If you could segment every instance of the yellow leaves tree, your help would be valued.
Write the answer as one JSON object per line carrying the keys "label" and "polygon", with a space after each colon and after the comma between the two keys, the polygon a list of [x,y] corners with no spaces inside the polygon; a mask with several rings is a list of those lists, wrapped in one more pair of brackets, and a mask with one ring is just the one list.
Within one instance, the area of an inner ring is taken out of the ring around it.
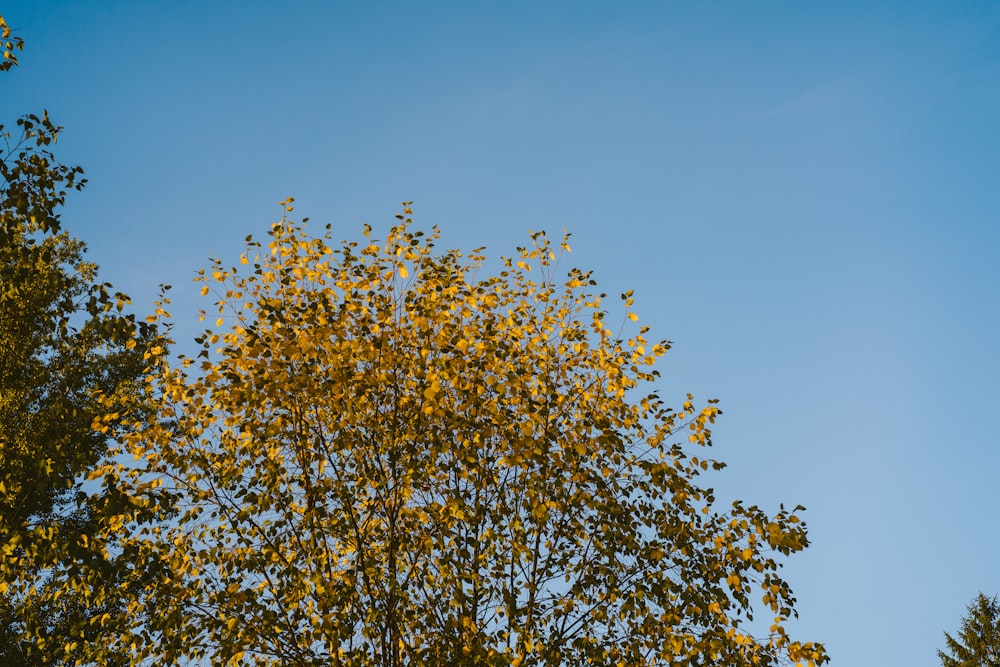
{"label": "yellow leaves tree", "polygon": [[[131,462],[106,467],[97,477],[120,495],[118,529],[100,537],[143,594],[131,602],[130,617],[147,619],[140,624],[109,620],[115,630],[95,652],[128,647],[137,662],[278,665],[772,665],[787,661],[819,665],[827,660],[821,645],[792,640],[783,627],[794,613],[792,592],[778,573],[780,557],[807,546],[805,526],[793,512],[770,514],[741,502],[720,510],[698,476],[723,465],[704,456],[719,408],[687,401],[671,410],[653,389],[656,361],[670,345],[648,340],[645,327],[623,337],[611,329],[589,273],[556,267],[565,251],[539,233],[494,275],[485,272],[483,252],[436,251],[437,232],[414,231],[408,207],[381,242],[366,228],[362,240],[334,244],[329,231],[317,238],[286,216],[272,228],[265,244],[249,239],[239,267],[227,268],[218,260],[198,278],[218,300],[196,357],[173,360],[153,349],[159,370],[147,389],[161,404],[159,415],[112,430]],[[756,637],[747,624],[753,605],[775,621]],[[632,295],[622,295],[630,328]]]}

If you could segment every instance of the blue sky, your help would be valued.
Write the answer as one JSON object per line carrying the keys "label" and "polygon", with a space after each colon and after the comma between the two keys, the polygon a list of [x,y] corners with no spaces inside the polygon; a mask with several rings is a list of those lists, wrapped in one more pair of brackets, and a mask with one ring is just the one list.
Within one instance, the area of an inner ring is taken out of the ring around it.
{"label": "blue sky", "polygon": [[403,200],[412,200],[420,226],[440,225],[448,248],[487,245],[493,255],[512,252],[535,229],[573,232],[572,265],[593,269],[602,289],[613,295],[634,288],[643,323],[676,344],[662,366],[662,395],[719,397],[725,414],[716,431],[715,455],[731,466],[710,479],[722,498],[737,497],[775,509],[778,502],[805,504],[813,545],[786,565],[801,615],[796,635],[826,643],[836,665],[937,665],[936,651],[977,592],[1000,593],[998,371],[1000,207],[1000,5],[987,2],[622,2],[83,2],[8,0],[0,10],[26,40],[21,67],[0,78],[0,123],[45,107],[66,130],[57,153],[85,167],[91,184],[66,207],[65,226],[87,242],[106,279],[132,295],[138,312],[149,311],[159,283],[173,283],[179,345],[197,333],[200,303],[190,279],[211,253],[235,257],[248,233],[263,235],[287,195],[297,198],[297,213],[354,238],[365,221],[384,230]]}

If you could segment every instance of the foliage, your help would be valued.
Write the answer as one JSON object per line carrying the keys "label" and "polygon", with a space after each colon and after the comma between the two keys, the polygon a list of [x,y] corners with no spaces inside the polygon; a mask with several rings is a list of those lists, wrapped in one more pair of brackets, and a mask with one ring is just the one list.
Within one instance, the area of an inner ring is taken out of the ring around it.
{"label": "foliage", "polygon": [[[146,596],[132,601],[125,619],[107,618],[108,640],[93,646],[97,663],[103,650],[131,646],[134,662],[278,665],[772,665],[788,660],[816,665],[827,661],[822,645],[794,641],[784,631],[795,601],[775,559],[807,546],[805,524],[784,508],[773,516],[740,502],[721,512],[697,476],[724,465],[703,456],[718,409],[713,402],[697,408],[690,397],[674,412],[649,387],[657,374],[652,366],[670,345],[646,340],[646,327],[623,339],[610,330],[589,273],[574,269],[557,279],[557,251],[541,232],[495,275],[481,277],[483,252],[434,251],[437,233],[413,232],[408,207],[383,241],[344,242],[334,250],[329,231],[317,239],[286,217],[272,227],[266,247],[249,237],[241,269],[216,262],[201,277],[203,294],[218,294],[218,320],[201,338],[198,357],[172,361],[158,348],[149,352],[161,369],[146,391],[161,404],[159,415],[127,424],[98,426],[121,441],[124,455],[96,475],[121,496],[118,531],[99,538]],[[763,637],[750,636],[751,603],[762,595],[762,608],[775,620]],[[638,319],[626,293],[627,325]],[[165,299],[156,308],[161,322],[168,319]]]}
{"label": "foliage", "polygon": [[[113,397],[135,392],[136,381],[145,370],[143,341],[151,335],[147,323],[137,324],[122,311],[128,298],[97,281],[97,266],[84,260],[85,245],[60,230],[60,208],[68,191],[83,187],[82,169],[60,164],[49,150],[61,131],[45,114],[21,117],[16,135],[0,125],[0,410],[0,628],[0,661],[4,664],[57,664],[66,659],[62,639],[85,632],[89,603],[77,597],[47,598],[48,570],[60,559],[83,559],[94,569],[103,556],[84,550],[77,540],[96,531],[95,516],[80,493],[82,479],[108,452],[107,438],[91,428],[95,416],[107,414],[108,401],[98,402],[97,395]],[[21,46],[0,16],[5,51],[2,71],[17,63],[11,52]],[[29,654],[25,635],[33,635],[42,647],[55,641],[56,649]]]}
{"label": "foliage", "polygon": [[980,592],[975,600],[967,607],[967,615],[963,617],[961,626],[957,639],[945,632],[948,653],[938,651],[938,655],[944,667],[1000,667],[1000,605],[995,597],[989,598]]}
{"label": "foliage", "polygon": [[0,16],[0,45],[3,49],[2,58],[0,61],[0,71],[7,71],[18,64],[17,56],[16,52],[23,49],[23,39],[13,35],[11,30],[2,15]]}

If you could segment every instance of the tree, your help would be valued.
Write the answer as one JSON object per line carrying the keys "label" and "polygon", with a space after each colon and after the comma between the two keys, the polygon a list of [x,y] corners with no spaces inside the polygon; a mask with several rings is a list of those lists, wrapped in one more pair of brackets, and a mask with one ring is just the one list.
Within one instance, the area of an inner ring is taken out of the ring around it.
{"label": "tree", "polygon": [[[150,339],[150,329],[122,312],[128,297],[97,281],[97,266],[84,260],[85,245],[61,230],[60,209],[69,190],[83,188],[82,169],[60,164],[50,150],[61,130],[45,114],[20,117],[15,133],[0,126],[0,401],[0,661],[5,665],[61,664],[70,659],[64,647],[71,637],[88,636],[87,624],[92,613],[113,608],[113,603],[93,605],[77,596],[48,597],[49,571],[59,559],[84,560],[92,571],[103,557],[86,549],[78,540],[97,531],[96,517],[81,491],[82,480],[108,452],[107,438],[92,428],[93,420],[117,403],[117,396],[134,392],[145,369],[143,341]],[[17,64],[14,52],[23,46],[0,16],[4,54],[0,72]]]}
{"label": "tree", "polygon": [[938,651],[938,655],[944,667],[1000,667],[1000,605],[995,597],[989,598],[981,592],[967,608],[967,614],[963,619],[957,639],[945,632],[948,653]]}
{"label": "tree", "polygon": [[[191,660],[220,665],[775,665],[787,659],[809,665],[827,662],[822,645],[792,640],[784,630],[795,601],[775,559],[807,546],[805,523],[785,508],[772,515],[741,502],[718,511],[712,490],[696,484],[702,471],[724,465],[704,456],[719,409],[713,401],[697,408],[690,396],[675,412],[649,387],[668,342],[648,342],[644,326],[623,339],[610,331],[590,274],[576,269],[557,279],[557,251],[541,232],[496,274],[482,277],[484,255],[434,251],[437,232],[414,231],[407,207],[382,243],[371,238],[334,247],[329,231],[317,238],[286,217],[272,227],[266,247],[249,237],[238,269],[216,260],[201,276],[203,294],[217,293],[218,320],[200,339],[200,354],[171,361],[161,349],[149,350],[160,369],[146,391],[161,404],[157,417],[101,427],[122,442],[122,455],[94,475],[127,500],[100,540],[149,595],[130,601],[128,617],[104,619],[112,631],[93,647],[98,664],[103,650],[131,646],[133,663],[176,664]],[[755,598],[775,621],[759,637],[747,627]],[[632,293],[625,293],[626,325],[636,327]],[[135,613],[148,619],[140,628],[127,622]],[[155,317],[168,322],[163,299]]]}

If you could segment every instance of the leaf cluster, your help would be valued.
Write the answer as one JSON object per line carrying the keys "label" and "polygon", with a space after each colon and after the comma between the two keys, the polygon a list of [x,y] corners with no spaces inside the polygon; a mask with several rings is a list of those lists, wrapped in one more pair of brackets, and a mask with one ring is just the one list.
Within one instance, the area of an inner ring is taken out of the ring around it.
{"label": "leaf cluster", "polygon": [[13,34],[9,26],[3,16],[0,16],[0,47],[2,47],[2,59],[0,59],[0,71],[7,71],[18,64],[17,56],[17,52],[23,49],[23,39]]}

